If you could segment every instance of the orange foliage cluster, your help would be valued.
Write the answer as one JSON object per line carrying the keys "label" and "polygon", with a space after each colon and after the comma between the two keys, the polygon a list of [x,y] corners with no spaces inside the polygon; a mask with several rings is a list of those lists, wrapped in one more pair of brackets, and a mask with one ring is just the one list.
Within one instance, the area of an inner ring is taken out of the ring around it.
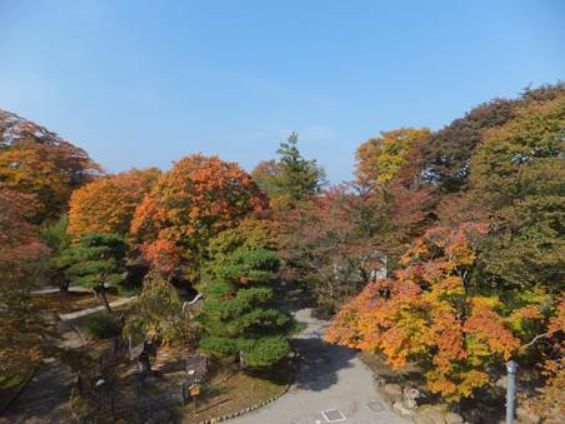
{"label": "orange foliage cluster", "polygon": [[98,179],[73,192],[70,202],[69,211],[69,221],[68,232],[76,237],[89,233],[113,233],[125,235],[129,232],[131,222],[136,208],[161,172],[156,167],[144,170],[134,169],[128,172],[109,176]]}
{"label": "orange foliage cluster", "polygon": [[66,142],[52,143],[40,142],[24,139],[9,148],[0,151],[0,178],[9,188],[22,193],[33,194],[37,199],[34,215],[35,220],[41,221],[45,219],[58,217],[65,209],[72,191],[91,179],[92,175],[100,171],[99,166],[93,162],[83,150]]}
{"label": "orange foliage cluster", "polygon": [[[404,268],[397,272],[394,279],[382,279],[371,282],[361,293],[341,310],[326,334],[327,341],[367,351],[379,351],[383,353],[392,367],[402,367],[412,360],[427,364],[426,379],[430,390],[441,394],[448,399],[457,399],[471,395],[473,390],[489,382],[489,376],[483,367],[495,360],[508,359],[520,347],[520,340],[511,332],[509,319],[503,314],[500,301],[496,296],[488,297],[474,294],[467,274],[476,261],[476,254],[473,248],[473,239],[485,234],[486,228],[482,225],[460,225],[456,230],[440,227],[432,229],[414,243],[402,260]],[[525,317],[533,317],[538,315],[526,313]]]}
{"label": "orange foliage cluster", "polygon": [[224,230],[235,227],[239,222],[250,214],[263,211],[267,206],[266,200],[250,175],[241,169],[238,164],[222,161],[218,157],[195,154],[179,160],[170,171],[159,178],[148,195],[144,199],[135,212],[131,228],[133,234],[142,245],[143,252],[149,259],[154,260],[166,254],[167,259],[163,260],[170,268],[175,258],[191,261],[195,265],[211,237]]}

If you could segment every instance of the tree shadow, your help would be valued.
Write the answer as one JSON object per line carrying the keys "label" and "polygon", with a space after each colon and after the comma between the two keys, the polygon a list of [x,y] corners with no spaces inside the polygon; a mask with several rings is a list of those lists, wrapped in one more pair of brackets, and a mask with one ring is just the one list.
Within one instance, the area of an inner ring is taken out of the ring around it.
{"label": "tree shadow", "polygon": [[330,387],[338,382],[338,372],[343,369],[352,367],[351,361],[356,357],[356,351],[342,346],[327,344],[320,338],[316,337],[309,338],[300,338],[292,341],[293,348],[298,356],[298,360],[295,379],[295,384],[297,388],[315,391],[321,391]]}
{"label": "tree shadow", "polygon": [[315,303],[311,293],[307,291],[303,285],[292,281],[278,281],[272,286],[276,293],[275,298],[278,305],[288,312],[291,313],[310,307]]}
{"label": "tree shadow", "polygon": [[171,359],[167,361],[162,364],[158,368],[153,371],[157,374],[164,375],[177,372],[184,371],[186,367],[186,358],[182,357]]}

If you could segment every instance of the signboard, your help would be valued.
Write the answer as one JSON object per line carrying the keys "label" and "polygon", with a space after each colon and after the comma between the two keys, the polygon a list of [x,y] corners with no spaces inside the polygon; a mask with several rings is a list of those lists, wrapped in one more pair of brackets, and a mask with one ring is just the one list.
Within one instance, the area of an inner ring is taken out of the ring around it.
{"label": "signboard", "polygon": [[201,388],[199,384],[193,384],[195,385],[191,385],[188,390],[189,390],[190,395],[194,397],[199,395],[200,393]]}

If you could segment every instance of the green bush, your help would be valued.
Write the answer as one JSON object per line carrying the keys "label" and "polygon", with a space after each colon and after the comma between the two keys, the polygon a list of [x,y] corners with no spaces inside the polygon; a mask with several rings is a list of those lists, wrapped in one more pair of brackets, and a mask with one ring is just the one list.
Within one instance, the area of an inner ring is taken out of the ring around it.
{"label": "green bush", "polygon": [[100,339],[115,337],[121,335],[121,325],[120,320],[116,317],[107,313],[103,313],[99,314],[96,314],[89,318],[86,323],[86,327],[89,333],[94,337]]}

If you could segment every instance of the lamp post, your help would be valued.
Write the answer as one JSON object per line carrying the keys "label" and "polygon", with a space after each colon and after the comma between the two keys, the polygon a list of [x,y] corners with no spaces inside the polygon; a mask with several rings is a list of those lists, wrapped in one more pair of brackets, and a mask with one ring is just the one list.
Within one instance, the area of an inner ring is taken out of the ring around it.
{"label": "lamp post", "polygon": [[518,366],[516,362],[510,361],[506,363],[507,374],[508,372],[507,381],[507,388],[506,411],[506,424],[514,424],[515,395],[515,384],[516,374]]}

